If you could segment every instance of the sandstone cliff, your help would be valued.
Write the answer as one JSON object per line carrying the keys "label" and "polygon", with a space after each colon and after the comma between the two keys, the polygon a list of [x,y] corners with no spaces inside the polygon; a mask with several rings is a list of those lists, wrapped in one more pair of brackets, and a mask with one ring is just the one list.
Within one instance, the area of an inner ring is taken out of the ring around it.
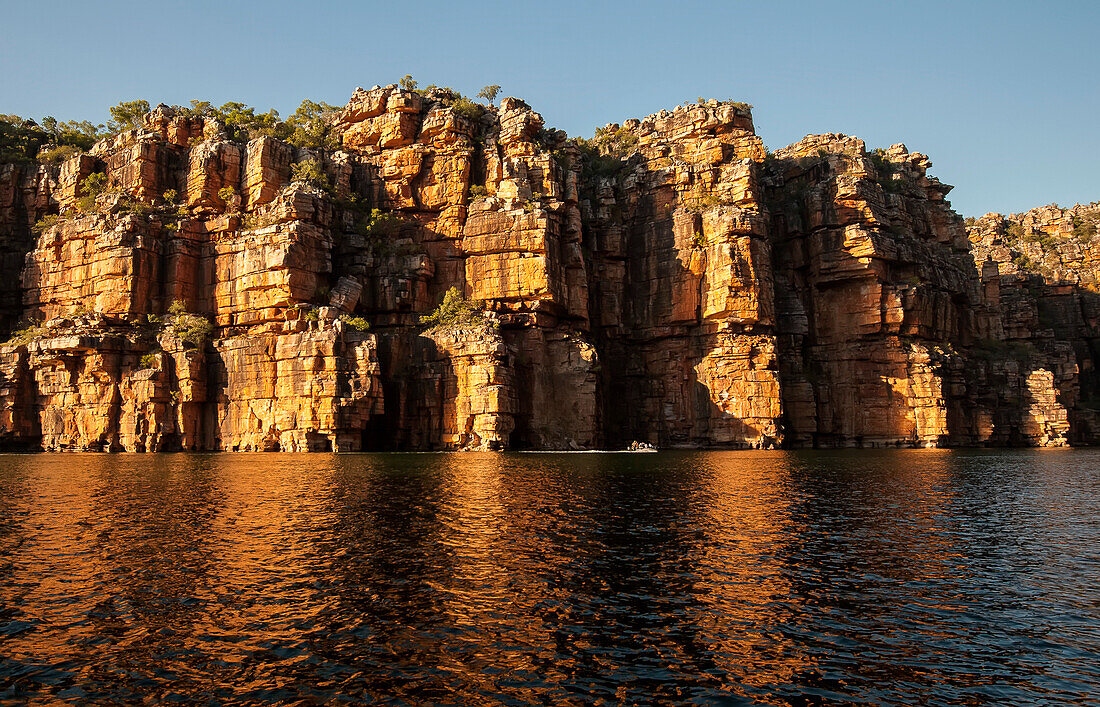
{"label": "sandstone cliff", "polygon": [[[965,224],[944,198],[950,189],[928,174],[929,159],[900,145],[871,153],[857,138],[829,133],[766,154],[746,105],[712,100],[608,126],[591,141],[569,141],[522,101],[506,97],[498,107],[474,105],[445,90],[413,91],[391,86],[357,91],[330,124],[339,149],[302,148],[263,134],[249,140],[216,119],[160,105],[141,122],[54,167],[18,163],[0,167],[0,326],[12,336],[0,349],[0,445],[11,449],[159,451],[163,450],[584,449],[646,441],[669,447],[1056,445],[1095,443],[1100,383],[1097,373],[1097,206],[1040,210]],[[429,327],[420,322],[453,288],[480,310],[465,320]]]}
{"label": "sandstone cliff", "polygon": [[1006,217],[990,213],[967,224],[982,285],[982,305],[989,322],[987,337],[978,351],[996,386],[988,395],[997,395],[1002,418],[1021,419],[1015,436],[997,436],[997,442],[1037,444],[1095,444],[1100,437],[1100,382],[1096,368],[1100,346],[1100,251],[1100,203],[1064,209],[1053,205]]}

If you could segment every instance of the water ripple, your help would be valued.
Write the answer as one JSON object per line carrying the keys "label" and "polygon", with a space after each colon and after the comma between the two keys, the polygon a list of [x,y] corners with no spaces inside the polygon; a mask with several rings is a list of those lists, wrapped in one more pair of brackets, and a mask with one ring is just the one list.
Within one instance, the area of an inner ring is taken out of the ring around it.
{"label": "water ripple", "polygon": [[14,704],[171,702],[189,704],[327,703],[554,704],[1095,703],[1100,689],[1100,462],[1100,452],[951,452],[947,451],[604,454],[0,456],[0,700]]}

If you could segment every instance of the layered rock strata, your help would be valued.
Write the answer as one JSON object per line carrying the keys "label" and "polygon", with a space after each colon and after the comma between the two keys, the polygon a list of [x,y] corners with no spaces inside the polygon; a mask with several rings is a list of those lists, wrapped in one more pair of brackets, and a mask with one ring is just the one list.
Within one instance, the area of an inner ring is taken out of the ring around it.
{"label": "layered rock strata", "polygon": [[936,446],[954,442],[960,411],[945,378],[976,325],[971,316],[978,295],[963,224],[943,200],[949,188],[927,175],[928,159],[899,145],[871,155],[859,139],[833,134],[809,137],[770,156],[765,170],[776,266],[784,406],[792,444],[822,446]]}
{"label": "layered rock strata", "polygon": [[746,108],[714,102],[610,126],[604,132],[618,143],[630,146],[631,154],[613,174],[584,173],[585,200],[582,215],[592,266],[592,327],[602,361],[603,415],[609,443],[621,447],[636,439],[664,446],[771,446],[783,443],[771,245],[758,167],[765,154]]}
{"label": "layered rock strata", "polygon": [[[164,451],[174,450],[587,449],[645,441],[668,447],[1054,445],[1094,443],[1100,430],[1097,418],[1097,207],[1047,208],[1008,217],[991,214],[966,225],[944,198],[950,189],[928,174],[928,158],[898,145],[871,153],[856,137],[817,135],[767,154],[744,104],[710,101],[605,127],[593,141],[570,141],[517,98],[479,107],[442,90],[415,92],[391,86],[357,90],[334,122],[340,150],[303,149],[266,135],[239,142],[219,122],[158,106],[139,128],[118,134],[55,168],[10,164],[0,168],[0,322],[12,339],[0,349],[0,445],[12,449]],[[470,316],[429,326],[420,322],[453,289],[472,302]],[[105,190],[92,199],[81,188],[92,174],[104,174]]]}
{"label": "layered rock strata", "polygon": [[996,442],[1020,444],[1095,444],[1100,437],[1100,377],[1096,365],[1100,351],[1100,236],[1100,203],[1065,209],[1052,205],[1013,215],[987,214],[979,219],[968,220],[968,232],[982,285],[982,304],[990,324],[977,351],[981,365],[998,384],[989,394],[998,396],[1000,418],[1011,422],[999,428],[1013,430],[1007,440],[1002,432]]}

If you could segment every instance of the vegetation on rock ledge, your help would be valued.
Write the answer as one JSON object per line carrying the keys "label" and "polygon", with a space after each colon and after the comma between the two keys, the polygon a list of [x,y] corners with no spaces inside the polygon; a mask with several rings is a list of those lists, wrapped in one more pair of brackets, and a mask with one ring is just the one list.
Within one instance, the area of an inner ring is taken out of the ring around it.
{"label": "vegetation on rock ledge", "polygon": [[214,327],[207,317],[187,312],[182,302],[175,299],[168,308],[169,319],[167,324],[178,339],[192,347],[202,349],[213,333]]}
{"label": "vegetation on rock ledge", "polygon": [[420,321],[432,328],[452,329],[473,326],[484,322],[484,317],[477,305],[464,297],[457,287],[451,287],[445,294],[442,302],[438,308],[428,315],[421,316]]}
{"label": "vegetation on rock ledge", "polygon": [[352,330],[363,332],[368,331],[370,327],[368,320],[361,316],[348,315],[341,317],[341,321]]}
{"label": "vegetation on rock ledge", "polygon": [[325,191],[331,189],[331,186],[320,161],[312,156],[302,161],[291,165],[291,182],[303,182],[310,185]]}

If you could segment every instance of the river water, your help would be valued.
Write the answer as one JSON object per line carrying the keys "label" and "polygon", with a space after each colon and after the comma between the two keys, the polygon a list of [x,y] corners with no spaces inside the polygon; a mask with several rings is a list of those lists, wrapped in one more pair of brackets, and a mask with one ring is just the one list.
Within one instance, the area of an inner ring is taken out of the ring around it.
{"label": "river water", "polygon": [[605,704],[1035,703],[1100,702],[1100,451],[917,451],[729,452],[634,454],[90,455],[0,456],[0,702],[260,704],[264,703]]}

